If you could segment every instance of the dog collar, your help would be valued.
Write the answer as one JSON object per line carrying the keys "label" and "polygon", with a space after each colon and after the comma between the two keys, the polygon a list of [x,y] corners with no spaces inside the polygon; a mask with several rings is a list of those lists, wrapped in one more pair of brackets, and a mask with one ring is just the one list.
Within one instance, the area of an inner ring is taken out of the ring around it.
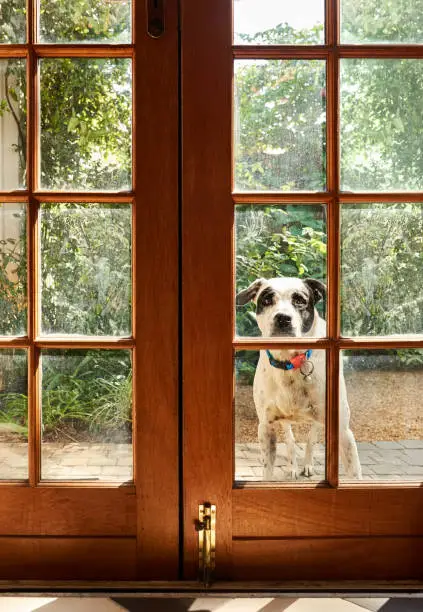
{"label": "dog collar", "polygon": [[281,361],[276,359],[269,350],[265,350],[267,355],[270,363],[273,367],[284,370],[289,370],[301,368],[310,358],[312,353],[312,349],[308,349],[306,352],[295,356],[290,360],[283,360]]}

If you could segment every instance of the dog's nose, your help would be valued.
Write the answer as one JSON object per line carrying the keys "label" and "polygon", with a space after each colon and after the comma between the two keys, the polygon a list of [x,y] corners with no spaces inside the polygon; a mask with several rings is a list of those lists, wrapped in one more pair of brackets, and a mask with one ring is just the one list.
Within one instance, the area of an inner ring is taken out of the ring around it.
{"label": "dog's nose", "polygon": [[277,313],[274,318],[275,325],[280,329],[283,330],[290,329],[292,325],[292,321],[290,316],[282,313]]}

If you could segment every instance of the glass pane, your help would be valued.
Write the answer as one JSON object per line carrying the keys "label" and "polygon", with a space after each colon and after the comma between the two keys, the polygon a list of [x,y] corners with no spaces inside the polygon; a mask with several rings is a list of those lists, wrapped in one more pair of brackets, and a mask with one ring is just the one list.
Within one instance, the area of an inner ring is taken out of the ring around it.
{"label": "glass pane", "polygon": [[325,313],[326,291],[326,207],[322,205],[242,205],[235,208],[236,244],[236,288],[237,292],[236,333],[240,336],[298,336],[321,337],[326,335]]}
{"label": "glass pane", "polygon": [[42,478],[64,480],[111,480],[126,481],[132,479],[132,372],[130,351],[106,350],[45,350],[41,354],[42,376]]}
{"label": "glass pane", "polygon": [[349,336],[358,335],[423,334],[423,203],[382,204],[342,205],[341,220],[342,333]]}
{"label": "glass pane", "polygon": [[324,0],[303,0],[293,3],[288,0],[234,0],[233,8],[234,12],[234,44],[324,44]]}
{"label": "glass pane", "polygon": [[42,332],[46,334],[70,334],[127,336],[131,334],[131,242],[132,236],[131,205],[119,204],[42,204],[41,209],[40,237],[41,253],[41,308]]}
{"label": "glass pane", "polygon": [[113,59],[49,58],[41,60],[41,183],[44,189],[69,190],[127,190],[131,188],[131,174],[132,76],[131,59]]}
{"label": "glass pane", "polygon": [[341,0],[341,43],[423,43],[423,0],[417,0],[361,0]]}
{"label": "glass pane", "polygon": [[0,354],[0,479],[5,480],[28,479],[28,421],[27,398],[27,355],[25,350],[11,349],[1,349]]}
{"label": "glass pane", "polygon": [[53,2],[49,0],[40,0],[40,14],[39,19],[40,41],[46,43],[131,43],[131,0],[64,0]]}
{"label": "glass pane", "polygon": [[22,203],[0,203],[0,336],[12,336],[25,335],[27,323],[27,298],[26,294],[27,284],[26,237],[26,205]]}
{"label": "glass pane", "polygon": [[0,0],[0,44],[18,44],[26,42],[26,0]]}
{"label": "glass pane", "polygon": [[[265,351],[237,351],[235,359],[235,481],[304,481],[325,479],[325,410],[326,380],[325,351],[315,350],[306,353],[307,349],[295,350],[271,350],[271,359]],[[300,355],[304,355],[303,364],[298,361]],[[279,365],[275,367],[271,365],[270,359]],[[287,368],[291,360],[295,367]],[[310,371],[310,376],[304,376]]]}
{"label": "glass pane", "polygon": [[325,62],[318,60],[236,60],[235,65],[235,97],[234,101],[235,115],[234,121],[235,131],[234,143],[235,159],[235,189],[248,190],[294,191],[303,190],[320,191],[325,189],[326,109]]}
{"label": "glass pane", "polygon": [[374,191],[410,191],[423,189],[423,124],[421,120],[423,109],[423,100],[420,94],[423,84],[423,61],[411,59],[343,59],[341,63],[341,185],[343,190]]}
{"label": "glass pane", "polygon": [[[351,411],[351,429],[357,441],[358,454],[364,480],[423,480],[423,420],[421,406],[421,392],[423,381],[423,349],[412,350],[398,349],[396,350],[343,351],[343,365],[346,387],[346,395]],[[342,396],[341,394],[340,435],[340,449],[342,458],[343,439],[347,462],[355,454],[354,449],[348,443],[348,434],[343,435],[342,418]],[[348,477],[342,469],[340,474],[343,479],[354,479],[354,475]]]}
{"label": "glass pane", "polygon": [[[26,62],[22,59],[0,59],[0,191],[9,191],[25,188],[26,184]],[[2,10],[0,4],[0,16]]]}

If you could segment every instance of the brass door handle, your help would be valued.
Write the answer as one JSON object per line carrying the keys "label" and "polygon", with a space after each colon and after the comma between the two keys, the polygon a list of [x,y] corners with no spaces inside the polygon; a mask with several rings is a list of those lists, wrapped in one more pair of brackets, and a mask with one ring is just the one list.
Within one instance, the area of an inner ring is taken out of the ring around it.
{"label": "brass door handle", "polygon": [[147,18],[148,22],[147,29],[148,34],[153,38],[158,38],[162,36],[164,32],[165,28],[164,19],[164,0],[147,0]]}

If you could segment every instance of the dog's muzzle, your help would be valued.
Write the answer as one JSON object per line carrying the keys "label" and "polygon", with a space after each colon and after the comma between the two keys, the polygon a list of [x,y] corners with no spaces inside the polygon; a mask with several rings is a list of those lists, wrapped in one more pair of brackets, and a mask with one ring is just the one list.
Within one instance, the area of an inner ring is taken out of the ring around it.
{"label": "dog's muzzle", "polygon": [[291,316],[282,313],[278,313],[274,316],[273,323],[273,335],[289,335],[287,336],[293,335],[293,331],[292,320]]}

